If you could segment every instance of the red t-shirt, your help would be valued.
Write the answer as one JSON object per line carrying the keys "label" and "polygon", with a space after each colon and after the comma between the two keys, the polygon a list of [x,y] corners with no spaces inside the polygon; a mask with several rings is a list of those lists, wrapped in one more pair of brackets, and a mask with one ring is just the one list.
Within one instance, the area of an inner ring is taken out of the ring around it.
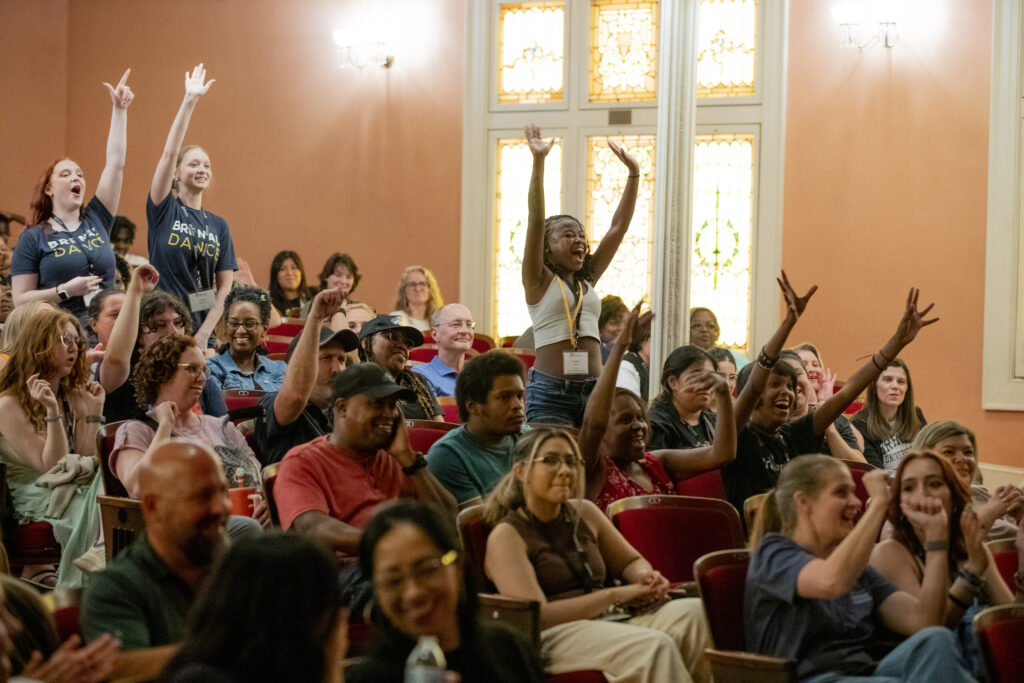
{"label": "red t-shirt", "polygon": [[373,458],[363,459],[330,443],[326,435],[291,449],[282,460],[279,472],[274,484],[273,494],[283,529],[288,529],[296,518],[303,513],[312,510],[320,511],[344,523],[360,528],[364,528],[381,502],[397,498],[408,489],[407,481],[398,462],[382,449]]}
{"label": "red t-shirt", "polygon": [[675,494],[676,490],[673,482],[659,459],[649,453],[645,453],[644,457],[637,462],[651,480],[653,487],[651,491],[647,491],[631,479],[609,458],[605,458],[606,472],[606,479],[605,484],[596,501],[596,505],[603,511],[614,501],[631,496],[658,494]]}

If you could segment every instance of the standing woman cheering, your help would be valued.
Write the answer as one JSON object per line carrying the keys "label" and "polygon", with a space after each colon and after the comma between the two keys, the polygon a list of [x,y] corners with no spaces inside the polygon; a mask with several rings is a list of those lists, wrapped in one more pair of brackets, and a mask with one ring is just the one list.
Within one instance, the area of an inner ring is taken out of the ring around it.
{"label": "standing woman cheering", "polygon": [[210,160],[205,150],[197,145],[181,147],[191,115],[199,99],[207,92],[214,81],[205,82],[206,71],[201,63],[185,79],[185,96],[173,122],[154,175],[147,203],[148,237],[150,260],[161,274],[158,287],[174,295],[187,304],[192,314],[196,340],[200,347],[206,349],[215,326],[223,312],[224,301],[232,286],[236,260],[227,221],[203,208],[203,193],[208,188],[212,174]]}
{"label": "standing woman cheering", "polygon": [[601,371],[602,363],[598,322],[602,303],[593,286],[609,266],[628,229],[634,211],[640,175],[637,161],[611,140],[608,146],[628,169],[628,177],[611,225],[594,254],[589,254],[589,244],[583,225],[575,218],[564,214],[544,218],[544,163],[553,143],[542,140],[539,126],[530,124],[524,130],[534,160],[528,198],[529,202],[528,227],[523,258],[522,278],[528,310],[534,327],[536,362],[529,372],[527,391],[527,421],[580,426],[587,400]]}
{"label": "standing woman cheering", "polygon": [[30,227],[21,234],[12,259],[12,294],[15,306],[37,298],[56,303],[77,317],[84,327],[88,322],[87,308],[83,297],[100,288],[113,288],[115,264],[109,233],[118,208],[125,165],[127,110],[135,96],[126,84],[130,69],[122,76],[116,87],[106,83],[113,105],[106,152],[106,163],[91,201],[83,205],[86,185],[83,171],[77,163],[67,157],[49,164],[38,182],[32,199]]}

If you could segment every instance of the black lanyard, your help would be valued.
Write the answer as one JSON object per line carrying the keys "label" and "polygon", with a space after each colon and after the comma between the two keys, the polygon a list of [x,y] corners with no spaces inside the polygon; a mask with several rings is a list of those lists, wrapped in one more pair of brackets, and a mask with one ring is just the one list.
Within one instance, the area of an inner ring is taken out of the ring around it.
{"label": "black lanyard", "polygon": [[[589,562],[586,551],[580,539],[567,507],[568,503],[563,503],[562,511],[558,518],[552,523],[547,524],[538,519],[524,504],[522,508],[528,520],[538,529],[548,542],[552,550],[562,557],[573,576],[582,587],[585,593],[593,592],[595,574]],[[552,539],[549,528],[559,520],[569,528],[575,548],[575,554],[566,554],[555,539]],[[580,520],[578,523],[585,523]]]}
{"label": "black lanyard", "polygon": [[58,391],[62,406],[65,422],[65,427],[68,444],[68,452],[74,452],[76,447],[74,435],[75,435],[75,415],[70,406],[62,387]]}
{"label": "black lanyard", "polygon": [[[87,262],[87,274],[92,275],[94,274],[94,262],[92,258],[92,248],[86,248],[88,241],[82,245],[81,251]],[[64,222],[55,214],[50,217],[55,221],[56,221],[69,237],[69,240],[73,238],[72,232]],[[76,231],[82,227],[84,223],[80,223]]]}
{"label": "black lanyard", "polygon": [[[192,249],[189,250],[189,268],[195,279],[199,292],[210,288],[212,284],[208,283],[200,266],[201,261],[200,256],[200,250],[196,249],[196,235],[192,235]],[[204,208],[200,208],[199,211],[202,215],[203,225],[207,235],[213,234],[208,221],[208,215]],[[181,210],[189,225],[192,226],[190,213],[180,198],[176,196],[176,200]]]}

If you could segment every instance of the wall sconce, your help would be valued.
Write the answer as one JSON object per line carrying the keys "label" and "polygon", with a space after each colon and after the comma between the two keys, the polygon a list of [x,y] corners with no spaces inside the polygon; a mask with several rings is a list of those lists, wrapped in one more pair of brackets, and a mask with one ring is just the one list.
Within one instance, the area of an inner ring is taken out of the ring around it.
{"label": "wall sconce", "polygon": [[393,51],[387,43],[379,41],[354,44],[348,40],[343,32],[336,29],[333,33],[333,39],[338,49],[339,67],[345,69],[362,69],[368,66],[376,66],[382,68],[390,68],[394,61]]}
{"label": "wall sconce", "polygon": [[855,48],[859,51],[862,51],[876,41],[888,49],[895,46],[899,36],[897,22],[887,17],[877,22],[878,31],[864,43],[859,43],[856,38],[856,32],[862,22],[862,6],[855,2],[845,2],[834,5],[831,9],[832,16],[843,30],[844,37],[840,45],[845,48]]}

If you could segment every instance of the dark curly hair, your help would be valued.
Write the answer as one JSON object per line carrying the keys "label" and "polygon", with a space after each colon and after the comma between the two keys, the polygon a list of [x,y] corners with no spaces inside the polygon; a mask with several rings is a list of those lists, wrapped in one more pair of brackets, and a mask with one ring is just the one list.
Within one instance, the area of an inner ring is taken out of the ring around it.
{"label": "dark curly hair", "polygon": [[182,301],[173,295],[161,290],[153,290],[143,296],[140,304],[139,323],[141,332],[143,327],[148,327],[150,322],[154,317],[163,313],[169,309],[173,310],[181,316],[183,323],[185,335],[191,336],[193,332],[192,314]]}
{"label": "dark curly hair", "polygon": [[191,336],[171,335],[155,342],[141,353],[139,362],[136,366],[132,381],[135,389],[136,397],[139,406],[145,408],[155,402],[161,386],[169,382],[178,370],[177,364],[186,350],[197,347],[195,341]]}
{"label": "dark curly hair", "polygon": [[[556,273],[561,269],[553,264],[550,259],[550,251],[548,245],[548,240],[558,223],[567,220],[574,222],[585,232],[583,225],[577,218],[569,215],[560,214],[547,217],[544,223],[544,248],[543,263],[552,273]],[[592,282],[594,273],[594,257],[590,250],[589,240],[586,240],[586,252],[581,269],[575,274],[578,279],[587,282]]]}
{"label": "dark curly hair", "polygon": [[460,422],[465,423],[470,417],[468,404],[469,400],[484,405],[487,401],[487,397],[492,388],[497,377],[508,375],[517,375],[524,379],[525,369],[523,363],[513,355],[501,352],[481,354],[466,363],[456,379],[455,396]]}
{"label": "dark curly hair", "polygon": [[225,299],[223,318],[225,322],[229,319],[229,314],[231,307],[234,303],[250,303],[256,305],[259,311],[260,321],[264,327],[269,325],[271,313],[271,302],[269,293],[262,289],[248,285],[235,285]]}
{"label": "dark curly hair", "polygon": [[349,254],[335,252],[326,261],[319,275],[319,286],[321,291],[326,288],[326,284],[327,278],[333,274],[338,265],[344,265],[353,278],[353,283],[348,295],[350,298],[360,282],[361,278],[359,270],[354,260]]}

